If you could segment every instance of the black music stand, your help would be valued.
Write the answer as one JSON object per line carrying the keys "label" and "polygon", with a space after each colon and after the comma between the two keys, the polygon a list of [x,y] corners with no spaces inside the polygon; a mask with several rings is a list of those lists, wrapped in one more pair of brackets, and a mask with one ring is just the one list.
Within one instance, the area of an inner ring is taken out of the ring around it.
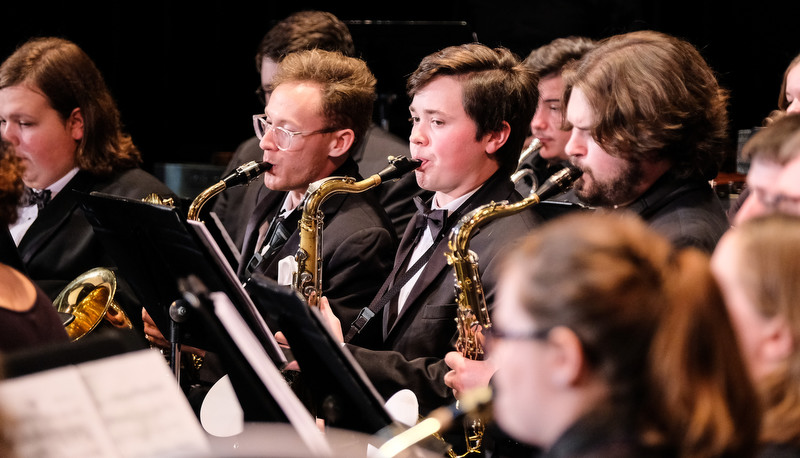
{"label": "black music stand", "polygon": [[[229,297],[276,367],[281,368],[287,362],[272,334],[215,242],[201,222],[184,220],[177,208],[94,192],[78,196],[87,219],[92,224],[99,239],[116,263],[120,273],[131,286],[160,330],[170,330],[169,337],[174,349],[186,344],[218,353],[221,344],[217,334],[205,319],[197,319],[179,287],[179,280],[195,276],[210,290],[223,292]],[[242,399],[242,405],[247,419],[261,420],[272,409],[262,403]],[[170,363],[179,379],[179,361],[174,357]],[[240,379],[231,373],[231,382],[235,385]],[[173,355],[180,357],[179,351],[173,350]]]}
{"label": "black music stand", "polygon": [[314,405],[310,407],[328,426],[373,434],[387,427],[406,428],[395,423],[384,407],[384,402],[351,354],[336,341],[322,321],[317,309],[309,306],[299,294],[289,287],[282,285],[260,273],[254,273],[245,286],[260,312],[274,320],[289,342],[294,356],[300,366],[303,385],[311,390]]}

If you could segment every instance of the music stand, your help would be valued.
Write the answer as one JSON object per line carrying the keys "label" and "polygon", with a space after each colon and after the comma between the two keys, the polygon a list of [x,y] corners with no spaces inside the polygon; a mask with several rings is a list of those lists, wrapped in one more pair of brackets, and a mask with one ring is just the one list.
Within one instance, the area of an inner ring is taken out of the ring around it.
{"label": "music stand", "polygon": [[[160,330],[171,330],[169,338],[175,349],[185,344],[215,352],[219,343],[203,320],[193,319],[179,289],[178,280],[192,276],[199,278],[209,290],[223,292],[230,298],[275,365],[279,368],[286,364],[286,359],[268,327],[258,312],[222,253],[202,222],[184,220],[177,208],[94,192],[89,194],[82,193],[78,196],[85,214],[105,248],[116,262],[120,272],[131,286]],[[179,361],[172,359],[173,368],[179,376]]]}
{"label": "music stand", "polygon": [[328,426],[373,434],[388,426],[403,427],[395,423],[384,406],[384,402],[352,355],[337,342],[323,322],[317,309],[309,306],[297,292],[260,273],[254,273],[245,286],[260,312],[275,321],[289,342],[294,356],[300,366],[303,384],[310,389],[317,416],[324,419]]}

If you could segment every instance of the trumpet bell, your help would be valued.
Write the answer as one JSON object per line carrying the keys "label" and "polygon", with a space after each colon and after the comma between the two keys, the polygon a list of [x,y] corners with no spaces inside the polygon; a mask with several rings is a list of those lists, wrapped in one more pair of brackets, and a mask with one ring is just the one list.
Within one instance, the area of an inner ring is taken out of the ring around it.
{"label": "trumpet bell", "polygon": [[71,341],[75,341],[81,338],[93,330],[104,321],[113,327],[123,329],[132,329],[132,324],[124,312],[113,299],[116,289],[116,277],[111,270],[104,268],[95,268],[84,273],[71,282],[56,298],[52,303],[60,315],[66,317],[64,324]]}

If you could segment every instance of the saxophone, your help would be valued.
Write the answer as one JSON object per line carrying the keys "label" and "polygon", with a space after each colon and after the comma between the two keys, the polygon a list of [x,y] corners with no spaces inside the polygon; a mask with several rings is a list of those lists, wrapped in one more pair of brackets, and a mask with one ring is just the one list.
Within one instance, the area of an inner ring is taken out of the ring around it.
{"label": "saxophone", "polygon": [[[456,349],[466,358],[473,360],[482,359],[484,350],[476,332],[478,324],[485,329],[492,327],[478,269],[478,256],[469,249],[469,242],[475,230],[495,219],[512,215],[549,198],[567,191],[582,174],[580,170],[572,166],[568,166],[549,177],[538,189],[531,192],[529,196],[514,204],[492,202],[477,208],[466,215],[452,228],[448,242],[447,262],[454,267],[456,279],[455,286],[456,301],[458,306],[456,319],[458,334]],[[467,450],[463,456],[473,453],[480,453],[484,429],[484,425],[480,418],[472,418],[466,434]],[[457,457],[451,449],[450,457]]]}
{"label": "saxophone", "polygon": [[538,138],[534,138],[531,142],[520,154],[517,171],[514,172],[511,176],[511,181],[516,184],[525,177],[529,177],[532,182],[531,191],[532,193],[537,189],[538,185],[536,176],[531,168],[521,166],[528,156],[538,151],[542,146],[541,142]]}
{"label": "saxophone", "polygon": [[324,214],[320,210],[321,204],[328,198],[336,194],[347,193],[359,193],[379,185],[384,182],[396,179],[419,166],[421,161],[407,158],[402,156],[398,157],[388,156],[389,165],[383,170],[357,183],[353,177],[329,177],[310,184],[300,204],[302,214],[298,224],[300,236],[299,248],[295,256],[298,271],[293,274],[292,287],[303,295],[310,305],[314,306],[322,295],[321,279],[322,275],[322,260],[319,256],[322,252],[322,235]]}

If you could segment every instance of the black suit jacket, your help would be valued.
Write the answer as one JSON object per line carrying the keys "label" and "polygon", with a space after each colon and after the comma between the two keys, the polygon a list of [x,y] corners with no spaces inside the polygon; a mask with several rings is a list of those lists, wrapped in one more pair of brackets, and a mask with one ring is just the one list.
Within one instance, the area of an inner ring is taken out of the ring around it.
{"label": "black suit jacket", "polygon": [[[40,211],[38,216],[19,243],[18,250],[27,274],[52,300],[73,280],[83,273],[95,267],[108,267],[116,270],[116,262],[108,256],[100,240],[96,237],[93,228],[84,215],[74,191],[87,193],[95,191],[125,197],[140,199],[154,192],[164,196],[174,196],[173,192],[164,184],[152,175],[140,169],[131,169],[103,178],[81,171]],[[118,278],[118,302],[135,325],[141,326],[141,306],[138,299],[124,282],[124,278]]]}
{"label": "black suit jacket", "polygon": [[[455,279],[454,268],[447,265],[446,256],[448,237],[441,240],[411,291],[403,309],[391,329],[387,326],[388,314],[381,310],[347,346],[381,395],[387,398],[401,389],[408,388],[416,394],[422,414],[453,401],[452,392],[444,383],[443,376],[449,370],[443,359],[446,353],[453,350],[457,335],[455,320],[457,307],[455,295]],[[470,247],[479,257],[479,270],[487,304],[490,308],[493,301],[503,252],[534,228],[539,219],[534,212],[526,211],[496,219],[476,231],[470,241]],[[473,195],[465,213],[488,203],[504,201],[515,202],[521,199],[510,180],[498,173],[489,180]],[[410,223],[400,244],[394,266],[401,264],[408,252],[413,249],[414,224]],[[393,279],[388,277],[375,299],[376,302],[389,289]]]}
{"label": "black suit jacket", "polygon": [[[321,206],[323,217],[322,253],[318,256],[322,259],[322,283],[323,295],[327,297],[334,311],[345,326],[353,320],[360,309],[353,309],[352,304],[362,304],[372,298],[390,271],[397,245],[397,240],[387,215],[378,202],[373,189],[359,193],[347,193],[330,196]],[[280,209],[286,193],[264,189],[264,196],[257,206],[247,226],[238,274],[244,280],[246,276],[245,269],[254,252],[258,236],[258,230],[264,221],[271,221]],[[295,255],[300,241],[300,231],[296,228],[283,247],[273,256],[262,263],[259,270],[270,278],[276,279],[278,274],[278,260]],[[359,181],[358,166],[349,159],[330,176],[350,176]]]}
{"label": "black suit jacket", "polygon": [[711,254],[720,238],[731,225],[718,197],[707,181],[703,179],[678,179],[668,172],[657,180],[648,190],[626,209],[638,214],[655,230],[667,238],[677,247],[694,247]]}

